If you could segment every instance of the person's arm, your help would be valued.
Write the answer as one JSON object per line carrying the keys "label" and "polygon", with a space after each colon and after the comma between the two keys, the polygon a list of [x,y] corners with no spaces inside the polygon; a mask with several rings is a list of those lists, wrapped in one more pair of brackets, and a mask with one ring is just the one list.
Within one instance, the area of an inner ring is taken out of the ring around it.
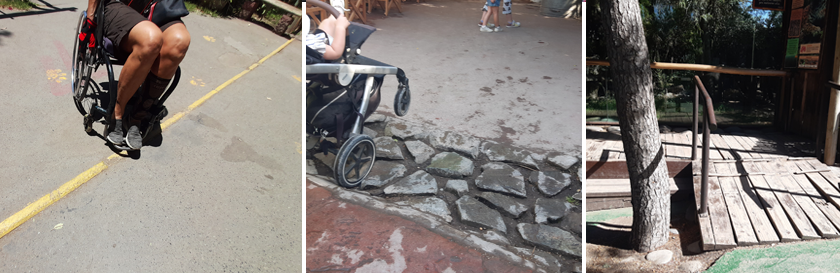
{"label": "person's arm", "polygon": [[88,0],[87,17],[88,19],[93,20],[96,9],[100,0]]}
{"label": "person's arm", "polygon": [[335,60],[341,57],[343,53],[345,45],[347,27],[349,26],[349,22],[343,14],[339,16],[336,22],[336,28],[332,34],[333,40],[331,44],[327,47],[323,57],[328,60]]}

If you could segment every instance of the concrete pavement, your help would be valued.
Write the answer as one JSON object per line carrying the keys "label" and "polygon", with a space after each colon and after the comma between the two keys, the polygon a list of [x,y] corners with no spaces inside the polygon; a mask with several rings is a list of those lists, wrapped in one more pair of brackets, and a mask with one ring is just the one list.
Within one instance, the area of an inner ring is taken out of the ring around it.
{"label": "concrete pavement", "polygon": [[[300,43],[294,40],[288,47],[233,83],[163,132],[163,141],[159,147],[144,147],[138,159],[123,158],[109,164],[109,168],[67,196],[0,239],[0,272],[30,271],[45,272],[64,270],[92,272],[133,271],[215,271],[230,270],[299,272],[301,243],[300,104]],[[0,104],[0,113],[5,117],[0,135],[4,140],[0,145],[0,219],[4,219],[112,154],[102,139],[84,134],[82,119],[71,101],[69,81],[70,56],[78,10],[15,17],[10,11],[0,22],[0,28],[9,33],[1,38],[0,74],[4,75],[0,88],[6,97]],[[178,88],[166,104],[172,116],[281,46],[286,40],[258,26],[237,20],[217,19],[192,14],[184,19],[192,37],[190,51],[182,64],[183,76]],[[86,1],[49,1],[58,8],[85,8]],[[95,124],[94,129],[101,132],[103,126]]]}
{"label": "concrete pavement", "polygon": [[[481,13],[482,1],[425,1],[421,3],[405,1],[401,13],[393,11],[385,18],[379,9],[371,13],[369,23],[378,29],[367,41],[362,48],[363,55],[404,69],[409,79],[412,93],[412,105],[405,119],[500,142],[540,151],[554,151],[576,155],[581,153],[582,134],[581,49],[581,20],[547,17],[540,15],[538,5],[514,3],[512,9],[514,19],[522,22],[521,28],[505,28],[499,33],[481,33],[477,25]],[[383,101],[380,107],[383,113],[393,113],[392,106],[397,84],[395,80],[386,80],[382,90]],[[499,15],[502,22],[507,17]]]}

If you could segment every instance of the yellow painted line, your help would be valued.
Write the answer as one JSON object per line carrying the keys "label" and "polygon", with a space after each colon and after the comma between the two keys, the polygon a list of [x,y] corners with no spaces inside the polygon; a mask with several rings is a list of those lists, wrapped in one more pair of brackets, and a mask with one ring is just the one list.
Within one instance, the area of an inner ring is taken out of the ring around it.
{"label": "yellow painted line", "polygon": [[[23,223],[28,220],[94,177],[109,167],[106,162],[110,163],[119,159],[128,153],[123,151],[118,154],[109,155],[106,160],[102,161],[61,186],[57,189],[30,204],[10,217],[0,222],[0,239],[7,234]],[[259,62],[252,65],[246,70],[238,74],[204,96],[189,106],[187,110],[175,114],[165,121],[161,123],[162,130],[167,128],[179,120],[188,113],[205,102],[211,97],[241,77],[254,69],[271,57],[275,55],[294,40],[290,40],[259,61]]]}
{"label": "yellow painted line", "polygon": [[100,162],[94,166],[45,196],[30,204],[22,210],[16,213],[2,222],[0,222],[0,239],[4,236],[20,225],[63,197],[77,188],[104,170],[108,167],[105,163]]}

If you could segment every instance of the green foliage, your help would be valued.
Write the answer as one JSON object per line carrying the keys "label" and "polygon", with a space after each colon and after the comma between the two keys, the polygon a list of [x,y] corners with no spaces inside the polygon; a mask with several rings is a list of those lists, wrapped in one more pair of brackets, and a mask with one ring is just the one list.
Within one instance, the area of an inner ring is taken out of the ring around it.
{"label": "green foliage", "polygon": [[37,6],[33,4],[27,0],[0,0],[0,7],[5,8],[12,8],[18,10],[25,10],[23,11],[29,10]]}
{"label": "green foliage", "polygon": [[579,201],[575,199],[571,196],[567,196],[565,201],[573,205],[577,206],[581,203]]}

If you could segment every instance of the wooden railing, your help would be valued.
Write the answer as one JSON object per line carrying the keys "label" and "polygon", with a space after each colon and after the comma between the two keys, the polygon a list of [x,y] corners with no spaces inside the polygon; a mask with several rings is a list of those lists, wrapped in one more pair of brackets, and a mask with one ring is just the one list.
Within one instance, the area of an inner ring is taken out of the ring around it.
{"label": "wooden railing", "polygon": [[712,100],[701,81],[699,76],[695,76],[696,85],[695,86],[695,100],[693,108],[693,128],[692,153],[691,157],[692,161],[696,161],[696,153],[698,133],[698,126],[699,100],[701,91],[704,98],[704,121],[703,142],[701,164],[701,193],[700,208],[697,214],[702,217],[706,216],[707,210],[708,188],[708,178],[710,139],[710,131],[717,129],[717,125]]}
{"label": "wooden railing", "polygon": [[[654,69],[677,70],[699,71],[737,75],[758,76],[783,77],[787,75],[787,71],[775,70],[754,69],[740,68],[733,68],[729,67],[695,64],[674,63],[654,62],[649,66]],[[587,60],[586,63],[587,66],[593,65],[602,66],[610,66],[609,61],[603,60]]]}

